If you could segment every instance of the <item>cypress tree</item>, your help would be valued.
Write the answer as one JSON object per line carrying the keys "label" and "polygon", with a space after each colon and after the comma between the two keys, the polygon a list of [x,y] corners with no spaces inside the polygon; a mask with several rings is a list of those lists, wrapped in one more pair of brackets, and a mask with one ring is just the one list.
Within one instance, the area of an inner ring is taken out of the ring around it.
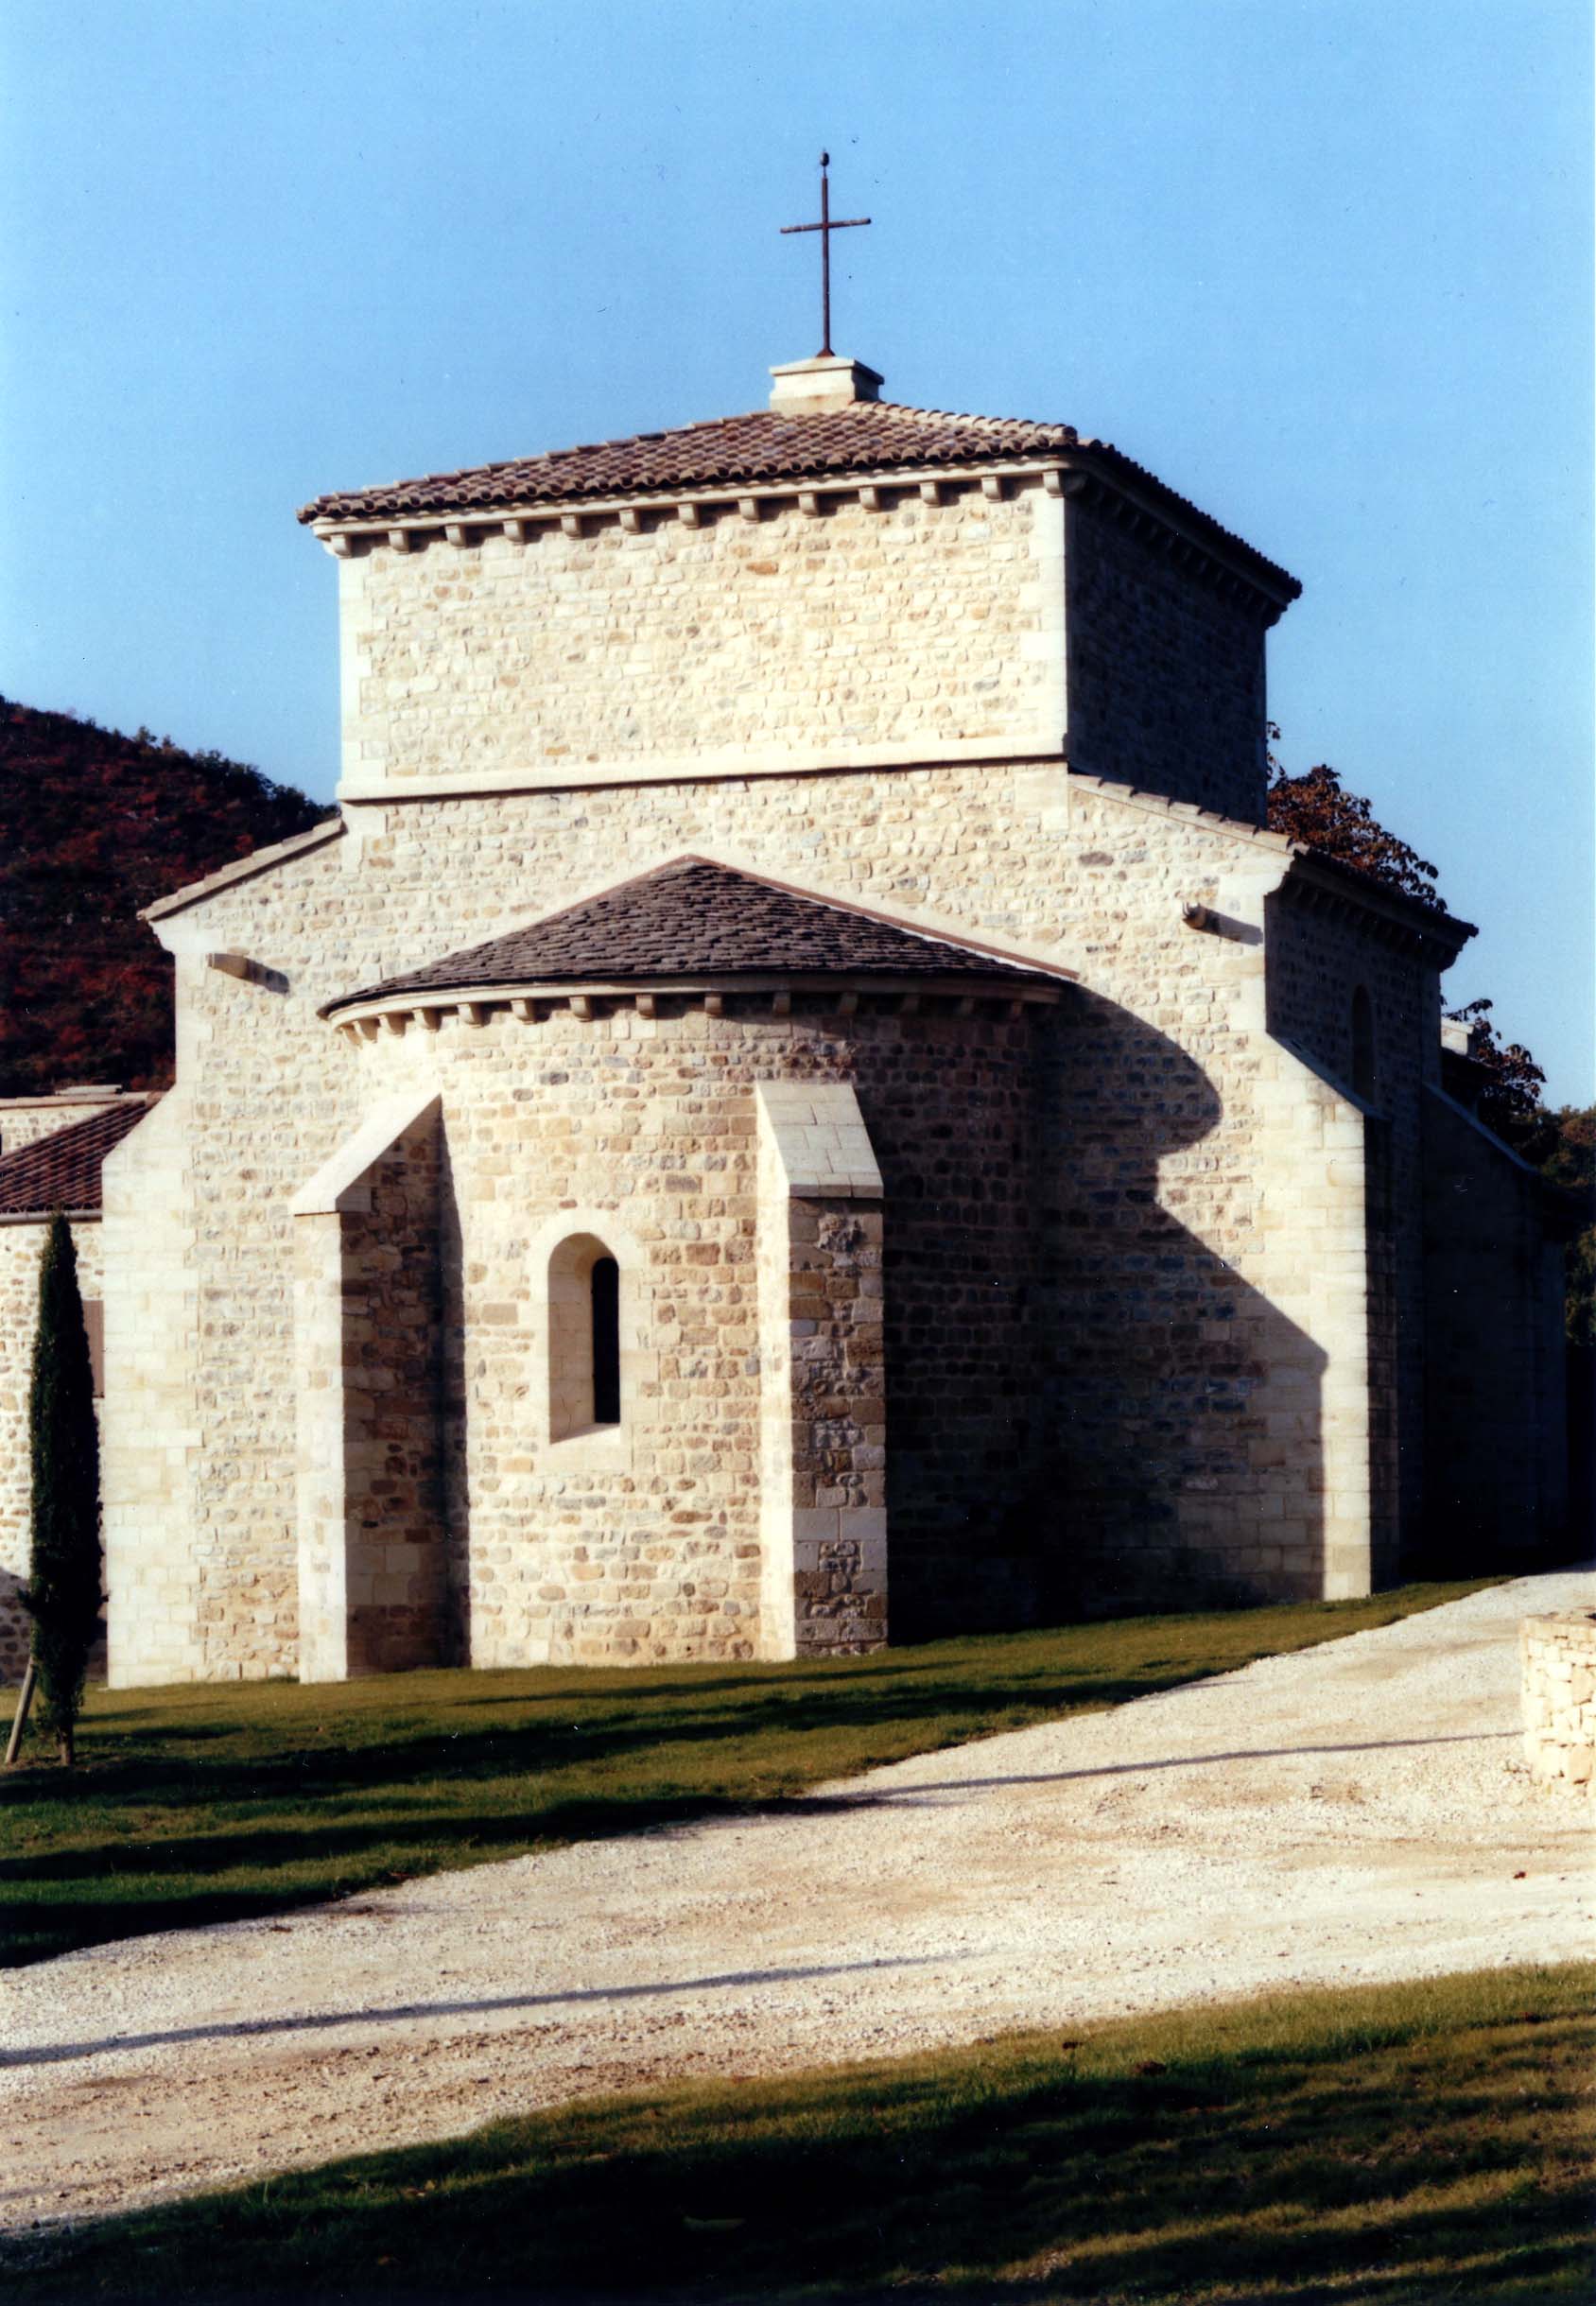
{"label": "cypress tree", "polygon": [[91,1357],[70,1227],[60,1211],[52,1218],[41,1268],[38,1325],[35,1337],[30,1400],[32,1500],[30,1573],[24,1599],[32,1619],[32,1649],[44,1726],[55,1733],[63,1764],[75,1760],[74,1733],[101,1609],[99,1461]]}

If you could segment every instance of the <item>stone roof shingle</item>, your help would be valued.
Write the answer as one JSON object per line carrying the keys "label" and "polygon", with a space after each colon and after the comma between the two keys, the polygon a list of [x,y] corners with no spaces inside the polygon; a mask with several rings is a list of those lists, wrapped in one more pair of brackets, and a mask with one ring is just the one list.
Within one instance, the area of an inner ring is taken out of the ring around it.
{"label": "stone roof shingle", "polygon": [[46,1217],[58,1209],[73,1214],[98,1210],[102,1207],[101,1168],[105,1158],[143,1118],[155,1100],[153,1095],[140,1101],[130,1100],[0,1156],[0,1215]]}
{"label": "stone roof shingle", "polygon": [[517,984],[598,983],[651,980],[877,974],[891,978],[980,978],[1052,983],[1069,981],[1070,972],[1053,972],[909,928],[694,856],[686,856],[508,934],[328,1002],[320,1014],[383,998]]}
{"label": "stone roof shingle", "polygon": [[1082,438],[1072,425],[959,414],[880,402],[861,402],[841,409],[803,412],[757,411],[524,458],[322,495],[300,509],[300,521],[331,523],[492,512],[592,499],[615,499],[711,487],[814,479],[911,468],[989,467],[996,461],[1061,458],[1125,482],[1257,569],[1274,588],[1294,598],[1301,587],[1286,571],[1108,442]]}

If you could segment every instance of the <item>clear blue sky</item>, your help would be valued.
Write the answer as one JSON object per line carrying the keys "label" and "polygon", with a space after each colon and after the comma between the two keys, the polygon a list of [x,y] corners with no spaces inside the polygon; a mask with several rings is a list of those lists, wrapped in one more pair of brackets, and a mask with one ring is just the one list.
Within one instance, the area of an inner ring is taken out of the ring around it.
{"label": "clear blue sky", "polygon": [[1306,594],[1272,637],[1272,700],[1292,767],[1327,758],[1441,870],[1449,902],[1483,929],[1447,981],[1454,998],[1491,994],[1501,1025],[1536,1050],[1559,1101],[1591,1097],[1591,53],[1584,0],[6,0],[0,10],[1,310],[0,685],[9,696],[222,750],[324,796],[338,774],[334,567],[291,517],[314,493],[758,407],[769,364],[815,349],[815,243],[776,234],[814,212],[817,150],[831,147],[838,208],[876,221],[839,244],[837,344],[884,369],[894,399],[1067,422],[1114,441],[1302,577]]}

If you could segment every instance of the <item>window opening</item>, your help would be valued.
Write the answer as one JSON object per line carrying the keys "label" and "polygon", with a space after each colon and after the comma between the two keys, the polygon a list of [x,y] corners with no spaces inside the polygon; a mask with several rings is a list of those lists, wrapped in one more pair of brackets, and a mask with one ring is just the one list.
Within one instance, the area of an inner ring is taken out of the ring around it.
{"label": "window opening", "polygon": [[553,1250],[548,1268],[549,1435],[556,1441],[598,1429],[613,1428],[620,1423],[620,1298],[618,1264],[602,1240],[590,1233],[567,1237]]}
{"label": "window opening", "polygon": [[592,1354],[593,1419],[598,1425],[615,1425],[620,1421],[620,1382],[618,1264],[613,1257],[601,1256],[594,1261],[590,1278]]}

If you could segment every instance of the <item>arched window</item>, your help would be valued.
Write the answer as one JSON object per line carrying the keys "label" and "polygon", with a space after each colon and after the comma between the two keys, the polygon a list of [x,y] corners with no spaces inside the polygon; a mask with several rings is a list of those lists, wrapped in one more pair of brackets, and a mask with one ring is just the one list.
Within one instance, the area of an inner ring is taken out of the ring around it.
{"label": "arched window", "polygon": [[599,1426],[620,1423],[619,1271],[616,1258],[606,1256],[595,1259],[590,1277],[590,1294],[594,1422]]}
{"label": "arched window", "polygon": [[1370,997],[1365,987],[1359,985],[1353,992],[1351,1009],[1351,1082],[1353,1089],[1360,1098],[1372,1101],[1376,1091],[1377,1072],[1374,1013]]}
{"label": "arched window", "polygon": [[619,1268],[603,1242],[592,1234],[578,1234],[559,1243],[550,1257],[548,1278],[549,1430],[554,1441],[620,1424]]}

